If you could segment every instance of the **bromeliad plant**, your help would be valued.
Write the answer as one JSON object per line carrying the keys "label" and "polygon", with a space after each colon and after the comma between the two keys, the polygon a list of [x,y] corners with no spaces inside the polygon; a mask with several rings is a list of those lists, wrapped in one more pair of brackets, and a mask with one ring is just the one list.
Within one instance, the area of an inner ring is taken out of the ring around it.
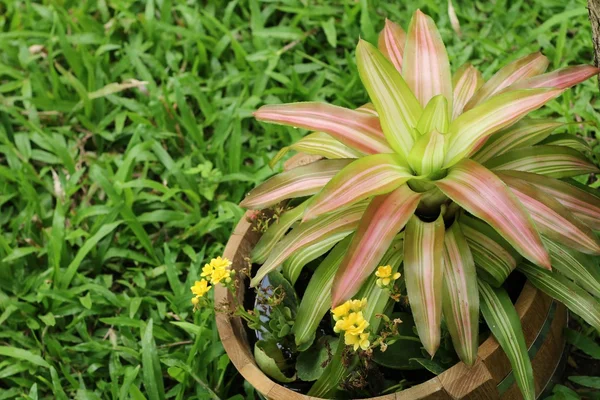
{"label": "bromeliad plant", "polygon": [[[600,254],[600,241],[593,230],[600,230],[600,197],[569,178],[599,171],[587,158],[588,144],[576,136],[551,133],[564,124],[553,120],[525,118],[527,114],[554,99],[570,87],[600,72],[593,66],[573,66],[545,73],[549,60],[538,52],[521,58],[501,69],[486,82],[473,65],[463,65],[452,76],[446,48],[432,19],[417,10],[406,33],[397,25],[387,20],[376,47],[361,39],[356,50],[357,70],[372,102],[354,110],[316,102],[268,105],[255,112],[256,119],[315,131],[276,155],[275,162],[291,149],[325,158],[276,175],[250,192],[240,205],[252,209],[266,209],[288,199],[307,198],[284,213],[265,233],[253,253],[253,261],[262,265],[250,283],[256,287],[270,272],[280,269],[294,283],[304,265],[330,251],[312,277],[301,303],[293,330],[299,351],[310,347],[319,322],[329,310],[353,298],[370,297],[362,316],[370,321],[370,333],[378,332],[374,314],[383,313],[390,294],[377,286],[376,267],[389,263],[394,270],[381,272],[394,277],[402,261],[402,277],[418,335],[426,351],[433,356],[440,345],[442,316],[461,360],[471,366],[477,357],[479,309],[510,358],[524,398],[534,399],[533,377],[518,317],[501,285],[516,267],[537,287],[565,304],[600,331],[600,276],[594,256]],[[367,335],[351,338],[356,348],[368,348]],[[324,394],[326,389],[313,387],[312,395]]]}

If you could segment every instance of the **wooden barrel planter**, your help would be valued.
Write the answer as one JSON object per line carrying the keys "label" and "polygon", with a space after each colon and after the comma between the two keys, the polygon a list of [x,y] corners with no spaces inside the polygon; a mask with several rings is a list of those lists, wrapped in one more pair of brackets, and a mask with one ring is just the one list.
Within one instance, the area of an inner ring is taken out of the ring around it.
{"label": "wooden barrel planter", "polygon": [[[438,376],[423,383],[402,391],[374,398],[378,400],[442,400],[459,399],[480,400],[487,399],[520,400],[522,397],[513,377],[510,363],[496,340],[491,336],[479,346],[477,362],[470,368],[462,363],[458,363]],[[527,281],[515,305],[520,318],[533,367],[537,397],[546,390],[559,366],[565,345],[563,330],[567,322],[567,311],[565,307],[538,290]],[[216,318],[219,334],[225,349],[235,367],[250,384],[269,399],[278,400],[307,400],[316,398],[300,394],[282,386],[264,374],[256,364],[247,338],[246,331],[240,318],[218,313]],[[260,233],[254,231],[247,213],[236,227],[226,246],[224,256],[232,260],[234,269],[239,270],[245,267],[252,248],[260,238]],[[215,305],[233,301],[229,292],[218,284],[215,288]],[[314,161],[313,157],[292,157],[286,165],[287,169]],[[243,300],[245,286],[241,284],[237,295]]]}

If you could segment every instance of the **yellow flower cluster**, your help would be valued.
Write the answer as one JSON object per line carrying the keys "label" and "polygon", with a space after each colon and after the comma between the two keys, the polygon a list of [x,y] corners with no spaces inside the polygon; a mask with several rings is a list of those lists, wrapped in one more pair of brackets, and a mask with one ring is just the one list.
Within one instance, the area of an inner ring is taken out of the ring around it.
{"label": "yellow flower cluster", "polygon": [[194,285],[191,289],[192,293],[196,296],[192,300],[192,304],[196,307],[199,303],[201,298],[211,289],[209,282],[213,285],[220,284],[225,285],[230,283],[235,272],[235,271],[231,269],[232,262],[226,258],[221,258],[220,256],[213,259],[203,267],[201,275],[204,278],[199,281],[196,281]]}
{"label": "yellow flower cluster", "polygon": [[236,271],[230,269],[232,262],[226,258],[223,258],[219,257],[212,259],[210,263],[206,264],[205,265],[202,270],[201,276],[206,278],[210,283],[214,285],[223,282],[227,284],[231,282],[232,276]]}
{"label": "yellow flower cluster", "polygon": [[402,275],[398,272],[394,273],[393,274],[391,265],[384,266],[379,266],[375,274],[378,278],[376,282],[377,286],[383,288],[387,287],[394,281],[398,279]]}
{"label": "yellow flower cluster", "polygon": [[366,297],[361,300],[350,300],[332,310],[333,317],[336,322],[334,329],[336,333],[344,332],[344,336],[345,344],[353,347],[355,351],[360,347],[364,350],[368,349],[370,345],[369,337],[369,333],[364,331],[369,327],[369,322],[364,319],[362,311],[367,304]]}

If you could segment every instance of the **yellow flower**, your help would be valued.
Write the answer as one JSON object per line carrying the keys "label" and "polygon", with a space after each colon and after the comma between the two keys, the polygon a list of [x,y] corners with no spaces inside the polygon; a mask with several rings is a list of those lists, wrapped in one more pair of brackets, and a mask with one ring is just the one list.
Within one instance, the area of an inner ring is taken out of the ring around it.
{"label": "yellow flower", "polygon": [[196,306],[199,304],[200,298],[201,297],[197,296],[193,298],[192,297],[192,301],[191,299],[193,305]]}
{"label": "yellow flower", "polygon": [[231,273],[232,272],[227,269],[223,268],[218,268],[213,271],[211,279],[211,283],[214,285],[222,282],[223,280],[226,284],[227,283],[231,282]]}
{"label": "yellow flower", "polygon": [[220,256],[211,260],[210,265],[215,269],[228,269],[232,264],[232,262],[226,258],[221,258]]}
{"label": "yellow flower", "polygon": [[333,309],[332,312],[334,320],[337,321],[347,316],[350,311],[350,302],[348,301]]}
{"label": "yellow flower", "polygon": [[344,331],[348,333],[356,335],[357,334],[363,333],[365,329],[369,326],[369,322],[364,319],[362,312],[352,312],[342,319],[337,321],[334,330],[337,333]]}
{"label": "yellow flower", "polygon": [[380,287],[385,287],[389,286],[391,282],[396,280],[402,275],[398,272],[394,273],[393,274],[391,265],[384,266],[379,266],[375,274],[379,279],[377,279],[376,284]]}
{"label": "yellow flower", "polygon": [[336,322],[343,318],[347,316],[351,312],[358,312],[363,310],[367,303],[367,299],[364,298],[360,300],[349,300],[337,307],[332,310],[333,317]]}
{"label": "yellow flower", "polygon": [[353,312],[357,312],[362,311],[367,304],[367,300],[368,299],[364,298],[360,300],[351,300],[350,303],[350,308]]}
{"label": "yellow flower", "polygon": [[203,267],[202,271],[201,276],[204,277],[214,285],[222,282],[229,283],[234,272],[230,268],[232,264],[231,261],[226,258],[221,258],[220,256],[213,259]]}
{"label": "yellow flower", "polygon": [[211,286],[209,286],[207,280],[203,279],[199,281],[196,281],[194,285],[191,289],[192,293],[198,297],[202,297],[210,290]]}
{"label": "yellow flower", "polygon": [[205,265],[202,270],[201,276],[203,277],[207,277],[209,280],[212,275],[214,271],[214,268],[209,264],[205,264]]}
{"label": "yellow flower", "polygon": [[368,349],[370,345],[369,337],[369,333],[351,334],[347,331],[344,337],[345,341],[345,344],[349,346],[353,346],[354,351],[357,351],[359,347],[364,350]]}

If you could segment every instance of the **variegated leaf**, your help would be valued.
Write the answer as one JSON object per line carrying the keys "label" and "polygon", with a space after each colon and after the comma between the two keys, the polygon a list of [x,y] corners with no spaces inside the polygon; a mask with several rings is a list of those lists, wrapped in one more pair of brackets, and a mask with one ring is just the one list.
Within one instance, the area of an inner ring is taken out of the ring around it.
{"label": "variegated leaf", "polygon": [[473,259],[466,240],[458,223],[454,223],[445,233],[444,237],[443,278],[444,283],[443,287],[444,299],[442,303],[443,313],[456,351],[462,361],[468,365],[473,365],[477,357],[479,325],[479,297],[477,287],[477,276]]}
{"label": "variegated leaf", "polygon": [[497,95],[461,115],[451,123],[448,133],[448,146],[445,165],[449,167],[480,148],[487,138],[496,132],[515,123],[529,113],[561,94],[563,90],[541,89],[532,89],[513,91]]}
{"label": "variegated leaf", "polygon": [[535,400],[535,389],[533,371],[519,317],[508,295],[505,290],[501,288],[495,289],[479,279],[479,290],[481,302],[481,310],[488,326],[504,351],[510,361],[513,371],[514,376],[519,387],[524,400]]}
{"label": "variegated leaf", "polygon": [[269,163],[272,168],[291,150],[308,154],[320,155],[328,159],[354,159],[363,156],[364,154],[345,145],[328,134],[321,132],[316,132],[306,136],[290,146],[283,147]]}
{"label": "variegated leaf", "polygon": [[566,133],[561,134],[555,134],[551,135],[539,143],[542,145],[552,145],[569,147],[573,149],[582,153],[587,153],[592,151],[590,144],[586,140],[581,137]]}
{"label": "variegated leaf", "polygon": [[546,138],[557,128],[565,124],[549,119],[534,120],[532,119],[524,119],[514,125],[491,136],[481,149],[476,152],[472,159],[480,163],[484,163],[494,157],[505,153],[513,149],[532,146],[542,141]]}
{"label": "variegated leaf", "polygon": [[467,211],[488,223],[499,233],[521,254],[536,264],[550,269],[550,259],[541,241],[539,234],[527,212],[505,184],[493,173],[472,160],[465,159],[451,168],[447,176],[443,179],[435,182],[438,188]]}
{"label": "variegated leaf", "polygon": [[544,72],[548,66],[549,62],[547,58],[538,52],[527,55],[508,64],[502,68],[495,74],[478,90],[465,107],[466,111],[471,109],[515,83],[540,74]]}
{"label": "variegated leaf", "polygon": [[[312,386],[307,395],[325,399],[339,398],[336,394],[338,390],[340,383],[347,375],[348,371],[348,364],[341,361],[347,358],[346,347],[343,340],[339,340],[340,344],[335,351],[332,359],[321,376]],[[367,298],[367,305],[363,311],[363,316],[370,324],[370,330],[377,333],[377,328],[380,322],[380,318],[376,318],[378,314],[383,314],[389,301],[389,293],[374,284],[375,280],[373,276],[360,293],[361,298]],[[388,264],[392,265],[395,271],[402,260],[398,253],[402,253],[402,241],[400,240],[391,246],[385,257]]]}
{"label": "variegated leaf", "polygon": [[417,216],[413,216],[409,221],[406,227],[404,250],[404,265],[405,279],[408,296],[418,333],[426,351],[433,357],[440,344],[441,330],[443,271],[444,224],[442,215],[434,222],[428,223],[421,221]]}
{"label": "variegated leaf", "polygon": [[466,63],[461,66],[455,73],[452,78],[453,84],[453,108],[452,121],[462,114],[465,106],[472,97],[475,92],[485,83],[480,72],[470,64]]}
{"label": "variegated leaf", "polygon": [[285,261],[282,268],[284,276],[293,284],[295,284],[305,265],[326,253],[335,245],[350,234],[350,232],[344,231],[337,234],[329,236],[318,242],[297,251]]}
{"label": "variegated leaf", "polygon": [[594,194],[585,187],[579,187],[577,182],[572,182],[568,183],[560,180],[547,177],[532,173],[516,171],[502,171],[501,176],[507,175],[524,180],[536,186],[554,198],[562,204],[578,218],[595,230],[600,230],[600,195]]}
{"label": "variegated leaf", "polygon": [[268,273],[277,268],[288,258],[297,251],[323,240],[330,236],[339,234],[343,232],[351,233],[355,230],[367,206],[367,202],[361,202],[345,208],[340,209],[335,212],[312,221],[300,224],[284,237],[275,247],[265,262],[257,272],[255,277],[251,281],[251,287],[257,286]]}
{"label": "variegated leaf", "polygon": [[410,169],[399,155],[393,154],[379,154],[363,157],[353,162],[339,172],[313,199],[309,205],[304,217],[305,221],[326,213],[375,195],[385,194],[399,187],[412,177]]}
{"label": "variegated leaf", "polygon": [[573,149],[560,146],[536,146],[528,148],[515,149],[491,159],[485,163],[486,167],[496,171],[512,170],[517,171],[529,172],[555,178],[563,178],[599,172],[598,168],[593,164],[582,154]]}
{"label": "variegated leaf", "polygon": [[351,148],[367,154],[386,153],[392,152],[384,137],[377,117],[366,113],[324,103],[312,102],[285,104],[265,105],[254,113],[255,118],[261,121],[302,128],[314,131],[322,131],[332,136],[344,144]]}
{"label": "variegated leaf", "polygon": [[600,72],[600,69],[590,65],[580,65],[576,66],[570,66],[524,80],[517,82],[505,90],[511,90],[550,87],[560,89],[566,89],[586,80]]}
{"label": "variegated leaf", "polygon": [[592,256],[586,255],[566,247],[549,239],[542,237],[545,246],[549,251],[552,261],[553,269],[559,272],[575,282],[594,296],[600,299],[600,270],[598,267],[598,260]]}
{"label": "variegated leaf", "polygon": [[429,175],[430,173],[439,171],[443,165],[444,161],[445,136],[436,130],[432,130],[418,138],[408,157],[408,162],[416,173],[420,175]]}
{"label": "variegated leaf", "polygon": [[357,108],[356,111],[364,112],[374,116],[378,117],[378,114],[373,104],[371,103],[367,103]]}
{"label": "variegated leaf", "polygon": [[600,331],[600,303],[583,289],[565,277],[558,273],[544,270],[525,262],[519,265],[518,269],[523,272],[533,285],[553,298],[558,300],[573,312],[578,315],[598,331]]}
{"label": "variegated leaf", "polygon": [[306,395],[314,398],[329,399],[336,398],[339,386],[345,376],[347,375],[348,369],[346,362],[346,357],[347,355],[345,341],[342,339],[338,341],[338,346],[333,351],[333,356],[324,370],[320,378],[317,379]]}
{"label": "variegated leaf", "polygon": [[291,332],[295,335],[295,343],[300,348],[308,347],[313,340],[318,326],[324,316],[331,307],[331,288],[336,271],[345,254],[351,239],[347,238],[336,245],[332,251],[327,256],[319,265],[313,274],[303,296],[297,312],[295,322]]}
{"label": "variegated leaf", "polygon": [[520,179],[506,175],[500,177],[510,188],[529,213],[541,234],[579,251],[590,254],[600,254],[600,241],[591,229],[582,222],[576,218],[563,206],[559,202],[536,187]]}
{"label": "variegated leaf", "polygon": [[386,18],[384,28],[380,33],[378,39],[378,47],[381,52],[394,66],[398,72],[402,71],[403,54],[406,41],[406,33],[399,25]]}
{"label": "variegated leaf", "polygon": [[308,196],[316,193],[322,189],[337,173],[352,162],[352,160],[344,159],[339,160],[322,160],[292,169],[278,174],[264,182],[250,192],[240,204],[241,207],[253,209],[262,209],[276,204],[285,199]]}
{"label": "variegated leaf", "polygon": [[262,264],[267,258],[269,254],[278,242],[292,226],[296,221],[300,220],[306,208],[308,201],[304,201],[303,203],[281,214],[269,227],[252,250],[251,254],[251,258],[254,263]]}
{"label": "variegated leaf", "polygon": [[520,257],[518,253],[516,255],[511,253],[512,247],[507,243],[503,246],[504,239],[488,225],[482,221],[477,219],[461,216],[460,220],[461,228],[467,241],[477,269],[477,275],[495,287],[500,287],[515,268]]}
{"label": "variegated leaf", "polygon": [[452,109],[452,84],[450,67],[447,52],[440,34],[433,20],[418,9],[413,15],[408,30],[402,70],[402,74],[411,90],[424,108],[435,95],[442,95],[448,100],[450,114]]}
{"label": "variegated leaf", "polygon": [[338,270],[332,290],[333,305],[337,306],[357,293],[361,286],[377,267],[378,263],[389,247],[397,233],[402,229],[413,214],[419,202],[421,195],[412,191],[406,184],[388,194],[376,197],[372,200],[364,214],[347,253]]}
{"label": "variegated leaf", "polygon": [[399,154],[407,156],[414,142],[415,135],[414,128],[422,111],[418,101],[400,74],[390,62],[373,46],[360,39],[356,52],[357,65],[360,77],[380,117],[381,127],[390,146]]}
{"label": "variegated leaf", "polygon": [[[390,293],[389,289],[381,288],[376,284],[377,278],[376,274],[372,274],[364,284],[356,297],[361,299],[368,298],[367,304],[363,310],[363,315],[369,322],[369,329],[371,333],[375,334],[379,331],[379,327],[382,319],[379,315],[387,309],[387,305],[391,302]],[[393,274],[399,271],[404,258],[404,233],[399,233],[393,240],[391,244],[381,260],[379,265],[391,265]],[[395,283],[401,287],[403,277],[400,277]]]}
{"label": "variegated leaf", "polygon": [[421,135],[427,134],[433,130],[436,130],[441,133],[446,133],[448,129],[449,125],[448,102],[443,95],[437,95],[431,99],[425,108],[417,124],[417,129]]}

